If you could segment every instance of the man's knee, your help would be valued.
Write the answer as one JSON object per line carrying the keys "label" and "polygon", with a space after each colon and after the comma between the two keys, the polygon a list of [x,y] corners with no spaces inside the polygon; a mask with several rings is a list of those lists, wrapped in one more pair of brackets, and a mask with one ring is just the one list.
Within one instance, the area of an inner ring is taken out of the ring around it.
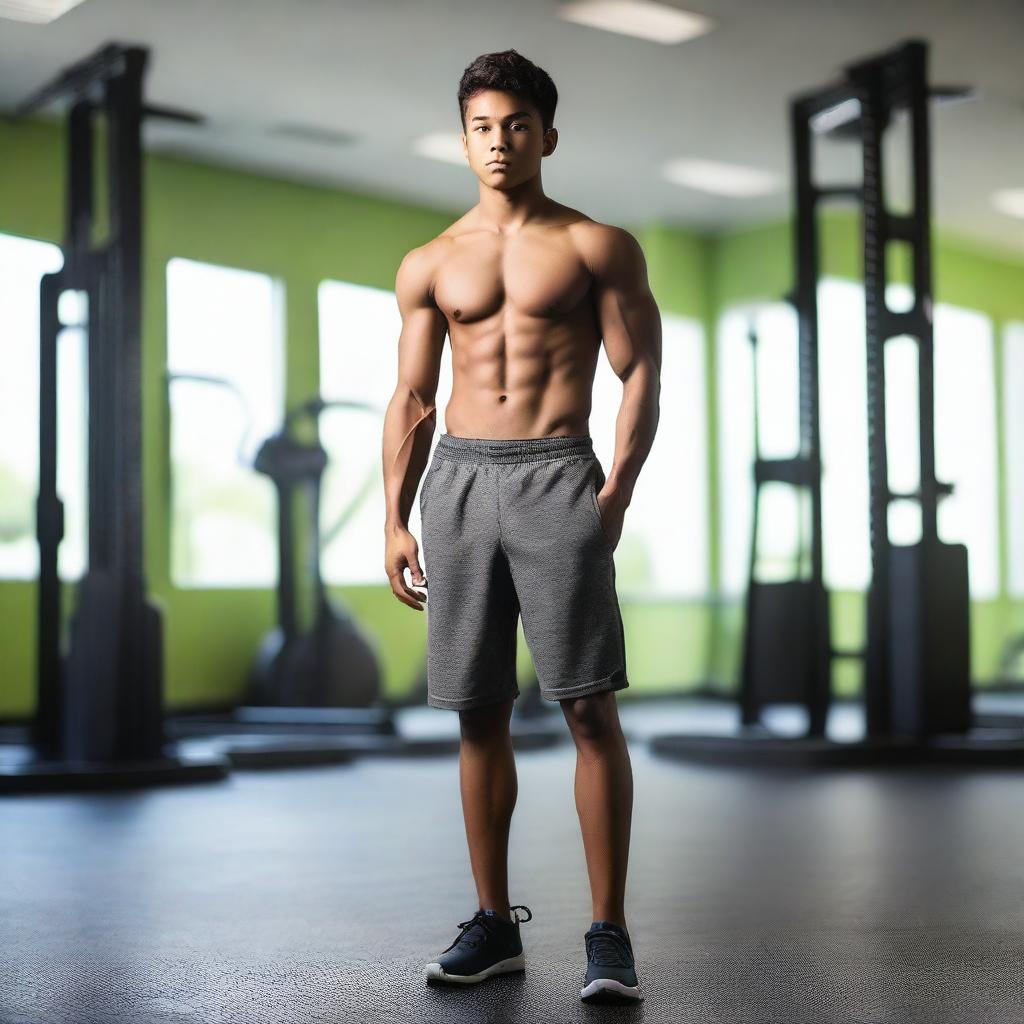
{"label": "man's knee", "polygon": [[573,698],[569,698],[560,702],[564,716],[575,740],[585,742],[597,742],[618,737],[621,733],[616,700],[614,690]]}

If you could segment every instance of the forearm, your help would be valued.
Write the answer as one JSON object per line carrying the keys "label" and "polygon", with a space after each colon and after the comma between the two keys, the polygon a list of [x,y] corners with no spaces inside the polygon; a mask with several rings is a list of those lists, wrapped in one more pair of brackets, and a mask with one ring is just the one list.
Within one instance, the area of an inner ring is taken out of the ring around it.
{"label": "forearm", "polygon": [[436,424],[436,408],[432,400],[426,401],[407,389],[396,393],[389,404],[384,421],[382,450],[383,478],[386,508],[385,531],[408,529],[409,516],[421,477],[427,466],[431,443]]}
{"label": "forearm", "polygon": [[630,503],[637,479],[653,445],[660,415],[660,377],[657,367],[652,360],[644,360],[636,365],[623,384],[623,398],[616,421],[615,449],[612,466],[607,475],[606,488],[621,495],[626,506]]}

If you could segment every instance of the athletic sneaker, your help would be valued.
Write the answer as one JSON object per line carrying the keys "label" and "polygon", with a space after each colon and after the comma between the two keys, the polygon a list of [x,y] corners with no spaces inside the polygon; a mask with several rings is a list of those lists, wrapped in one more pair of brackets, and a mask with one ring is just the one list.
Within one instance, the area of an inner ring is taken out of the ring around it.
{"label": "athletic sneaker", "polygon": [[[493,910],[479,909],[470,920],[458,924],[462,930],[453,943],[433,961],[426,965],[426,982],[449,982],[465,984],[478,983],[493,975],[525,970],[525,958],[519,932],[519,922],[532,920],[532,913],[527,906],[518,905],[510,908],[511,920],[505,919]],[[524,910],[530,916],[519,918],[515,910]]]}
{"label": "athletic sneaker", "polygon": [[638,985],[631,943],[627,931],[617,924],[607,921],[594,921],[585,935],[588,964],[584,986],[580,993],[581,1000],[591,1003],[627,1004],[642,1000]]}

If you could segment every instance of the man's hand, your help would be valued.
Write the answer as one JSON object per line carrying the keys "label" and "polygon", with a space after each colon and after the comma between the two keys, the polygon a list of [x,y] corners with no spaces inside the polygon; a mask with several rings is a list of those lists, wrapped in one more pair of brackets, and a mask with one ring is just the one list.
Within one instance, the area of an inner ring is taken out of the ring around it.
{"label": "man's hand", "polygon": [[604,529],[613,550],[617,547],[623,529],[625,512],[628,504],[622,491],[607,483],[596,496]]}
{"label": "man's hand", "polygon": [[405,569],[410,568],[412,582],[417,586],[427,587],[427,580],[421,569],[418,556],[418,544],[414,536],[406,528],[398,527],[386,529],[385,567],[394,595],[402,602],[417,610],[423,611],[423,603],[427,598],[427,593],[414,590],[405,582]]}

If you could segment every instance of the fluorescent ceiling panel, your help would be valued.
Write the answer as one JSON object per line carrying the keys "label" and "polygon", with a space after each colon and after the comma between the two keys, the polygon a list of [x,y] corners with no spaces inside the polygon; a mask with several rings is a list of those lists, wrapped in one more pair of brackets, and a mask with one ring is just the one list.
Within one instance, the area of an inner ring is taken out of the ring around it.
{"label": "fluorescent ceiling panel", "polygon": [[993,206],[1000,212],[1013,217],[1024,218],[1024,188],[1009,188],[996,191],[991,198]]}
{"label": "fluorescent ceiling panel", "polygon": [[462,150],[461,135],[454,133],[445,133],[439,132],[425,135],[415,140],[412,145],[413,152],[422,156],[466,167],[466,159]]}
{"label": "fluorescent ceiling panel", "polygon": [[663,177],[672,183],[712,194],[737,197],[761,195],[776,191],[781,184],[777,175],[757,169],[730,164],[696,159],[683,158],[671,161],[663,166]]}
{"label": "fluorescent ceiling panel", "polygon": [[0,18],[43,24],[51,22],[82,2],[84,0],[0,0]]}
{"label": "fluorescent ceiling panel", "polygon": [[628,35],[668,45],[679,43],[710,32],[715,23],[710,18],[651,0],[571,0],[559,5],[557,13],[563,20],[620,34]]}

